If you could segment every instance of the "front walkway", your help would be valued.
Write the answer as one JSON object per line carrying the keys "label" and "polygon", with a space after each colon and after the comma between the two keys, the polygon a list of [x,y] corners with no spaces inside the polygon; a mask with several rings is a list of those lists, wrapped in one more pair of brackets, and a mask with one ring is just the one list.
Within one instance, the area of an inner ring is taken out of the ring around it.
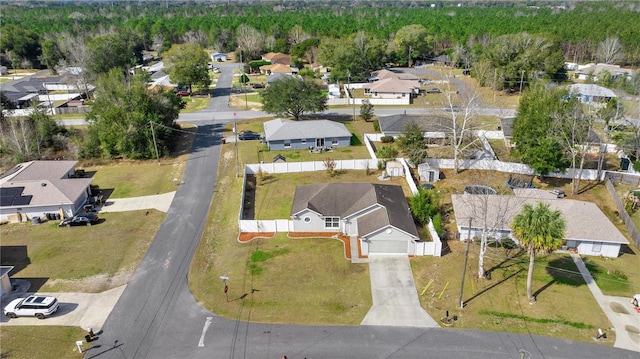
{"label": "front walkway", "polygon": [[616,339],[614,347],[640,352],[640,313],[634,310],[631,300],[631,295],[629,298],[610,296],[604,295],[590,273],[579,255],[571,252],[572,258],[579,270],[592,294],[615,329]]}
{"label": "front walkway", "polygon": [[439,327],[438,323],[432,318],[427,313],[421,306],[419,301],[416,287],[414,281],[409,259],[406,255],[369,255],[369,267],[373,305],[360,325],[416,327]]}

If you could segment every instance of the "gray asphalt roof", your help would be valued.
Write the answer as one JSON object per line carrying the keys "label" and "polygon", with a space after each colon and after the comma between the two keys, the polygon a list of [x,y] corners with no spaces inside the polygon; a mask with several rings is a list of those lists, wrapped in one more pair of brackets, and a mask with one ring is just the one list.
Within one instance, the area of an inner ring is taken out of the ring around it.
{"label": "gray asphalt roof", "polygon": [[419,125],[425,132],[435,132],[450,133],[450,121],[452,120],[442,117],[418,115],[396,114],[398,115],[380,116],[379,119],[380,132],[385,133],[402,133],[405,129],[405,125],[413,121]]}
{"label": "gray asphalt roof", "polygon": [[358,228],[361,235],[367,234],[389,225],[393,226],[410,234],[419,237],[401,186],[365,183],[324,183],[311,185],[297,186],[291,212],[292,216],[308,208],[324,216],[336,216],[342,218],[348,218],[366,209],[378,207],[378,209],[358,219]]}
{"label": "gray asphalt roof", "polygon": [[307,138],[349,137],[351,137],[351,133],[342,123],[326,120],[316,120],[296,121],[286,120],[279,118],[264,123],[264,127],[265,139],[268,141],[287,140]]}
{"label": "gray asphalt roof", "polygon": [[458,225],[465,225],[469,218],[473,218],[472,227],[482,228],[486,222],[487,228],[509,230],[510,226],[516,214],[520,212],[525,204],[534,205],[539,202],[548,203],[551,210],[559,210],[566,223],[565,238],[569,239],[628,244],[629,242],[626,238],[594,203],[569,199],[551,199],[537,198],[533,195],[529,197],[522,196],[453,194],[452,199],[453,208]]}
{"label": "gray asphalt roof", "polygon": [[613,91],[605,87],[593,84],[574,84],[570,86],[570,92],[588,96],[604,97],[611,98],[617,97]]}

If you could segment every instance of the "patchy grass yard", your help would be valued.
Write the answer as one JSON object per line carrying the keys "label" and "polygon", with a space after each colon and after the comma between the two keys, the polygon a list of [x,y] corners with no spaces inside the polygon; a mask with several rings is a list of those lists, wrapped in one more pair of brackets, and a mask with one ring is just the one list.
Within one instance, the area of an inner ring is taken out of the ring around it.
{"label": "patchy grass yard", "polygon": [[3,249],[1,255],[3,265],[11,265],[16,266],[11,277],[30,280],[32,291],[63,292],[99,292],[126,284],[138,264],[146,252],[166,214],[153,210],[116,213],[99,213],[100,223],[89,227],[58,227],[58,221],[48,221],[38,225],[23,223],[7,224],[0,226],[0,233]]}
{"label": "patchy grass yard", "polygon": [[[358,325],[371,305],[371,297],[367,264],[354,265],[344,258],[343,242],[325,238],[291,239],[282,234],[266,239],[255,239],[248,243],[238,243],[237,218],[241,193],[242,178],[236,178],[233,147],[223,146],[220,163],[216,197],[201,242],[194,258],[189,277],[190,286],[197,300],[214,312],[230,319],[247,320],[261,322]],[[222,275],[228,276],[228,297],[223,290]],[[239,299],[245,292],[248,296],[243,300]]]}
{"label": "patchy grass yard", "polygon": [[[479,329],[532,334],[558,337],[591,343],[596,328],[609,328],[609,323],[568,255],[558,254],[537,257],[534,272],[533,290],[538,299],[536,305],[530,305],[526,296],[526,277],[528,266],[528,255],[514,251],[508,252],[502,248],[490,248],[485,257],[485,268],[491,270],[491,279],[477,279],[479,244],[471,243],[469,249],[469,258],[462,298],[465,304],[464,309],[460,309],[459,298],[466,244],[458,241],[448,241],[450,252],[441,258],[427,257],[412,258],[411,262],[413,273],[421,303],[434,319],[444,318],[446,311],[459,317],[453,327],[460,329]],[[616,341],[612,331],[610,336],[601,343],[612,345]]]}
{"label": "patchy grass yard", "polygon": [[[233,146],[224,146],[222,154],[217,191],[226,195],[216,197],[205,233],[190,271],[190,285],[197,299],[210,309],[228,318],[255,321],[327,324],[358,324],[364,317],[371,299],[367,266],[350,264],[344,257],[342,245],[333,239],[289,239],[283,234],[239,244],[236,224],[242,180],[235,177]],[[463,310],[458,309],[461,269],[464,253],[464,244],[457,241],[448,241],[449,252],[440,258],[428,257],[413,258],[411,262],[421,303],[435,319],[442,318],[447,310],[459,317],[454,327],[547,335],[589,342],[596,328],[610,325],[568,256],[557,254],[539,257],[536,262],[533,288],[538,296],[538,304],[531,306],[525,297],[528,258],[514,250],[507,252],[501,248],[491,248],[486,257],[486,268],[492,268],[492,280],[474,278],[477,268],[478,244],[471,244],[469,262],[463,298],[467,304]],[[319,171],[308,177],[303,174],[268,175],[264,185],[257,187],[255,204],[257,218],[283,218],[289,214],[291,197],[296,184],[316,183],[331,180],[325,172]],[[466,170],[457,175],[444,169],[442,179],[435,188],[442,193],[445,209],[450,210],[450,194],[461,193],[467,184],[491,185],[500,192],[510,193],[505,184],[510,175],[493,172]],[[580,195],[567,197],[597,202],[610,218],[614,215],[611,202],[602,185],[583,181],[584,190]],[[631,267],[636,255],[624,254],[619,258],[603,264],[593,263],[604,268],[618,268],[629,277],[637,275]],[[562,187],[570,194],[568,180],[533,178],[536,188]],[[224,295],[222,282],[218,278],[223,275],[230,276],[228,298]],[[259,124],[252,123],[240,129],[260,130]],[[456,227],[450,214],[446,223],[448,230]],[[350,181],[351,175],[344,173],[337,181]],[[616,339],[612,334],[604,343],[611,346]],[[361,172],[354,179],[372,179]],[[603,285],[605,292],[614,293],[607,286]],[[598,283],[609,279],[601,275]],[[629,286],[637,285],[634,279],[629,281]],[[237,300],[246,293],[245,300]]]}
{"label": "patchy grass yard", "polygon": [[[0,341],[2,344],[0,351],[1,358],[22,359],[43,358],[76,359],[83,356],[77,352],[75,342],[83,338],[86,333],[84,329],[78,327],[58,326],[3,326],[0,332]],[[83,350],[88,349],[91,345],[84,343]]]}

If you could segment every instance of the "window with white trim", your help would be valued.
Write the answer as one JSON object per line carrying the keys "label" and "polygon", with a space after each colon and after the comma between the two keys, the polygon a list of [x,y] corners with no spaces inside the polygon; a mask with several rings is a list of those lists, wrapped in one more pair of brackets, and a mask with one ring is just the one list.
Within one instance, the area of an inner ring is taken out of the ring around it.
{"label": "window with white trim", "polygon": [[338,145],[339,141],[338,143],[338,138],[334,137],[333,139],[332,137],[332,141],[331,144],[334,145]]}
{"label": "window with white trim", "polygon": [[325,217],[325,229],[331,229],[336,228],[336,229],[340,227],[340,218],[338,217]]}
{"label": "window with white trim", "polygon": [[291,148],[291,141],[289,140],[285,140],[284,143],[284,148]]}
{"label": "window with white trim", "polygon": [[302,138],[304,139],[301,139],[301,143],[302,145],[306,145],[307,141],[306,138]]}
{"label": "window with white trim", "polygon": [[311,218],[307,216],[303,218],[303,219],[305,223],[309,223],[311,222]]}

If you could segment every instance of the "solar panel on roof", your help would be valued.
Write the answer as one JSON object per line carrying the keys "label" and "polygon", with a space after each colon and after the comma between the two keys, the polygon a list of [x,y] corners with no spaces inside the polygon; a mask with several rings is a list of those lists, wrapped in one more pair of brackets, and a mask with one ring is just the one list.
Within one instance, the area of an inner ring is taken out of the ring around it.
{"label": "solar panel on roof", "polygon": [[18,206],[27,205],[29,204],[32,198],[32,197],[30,194],[29,196],[25,196],[15,197],[12,205],[14,206]]}

